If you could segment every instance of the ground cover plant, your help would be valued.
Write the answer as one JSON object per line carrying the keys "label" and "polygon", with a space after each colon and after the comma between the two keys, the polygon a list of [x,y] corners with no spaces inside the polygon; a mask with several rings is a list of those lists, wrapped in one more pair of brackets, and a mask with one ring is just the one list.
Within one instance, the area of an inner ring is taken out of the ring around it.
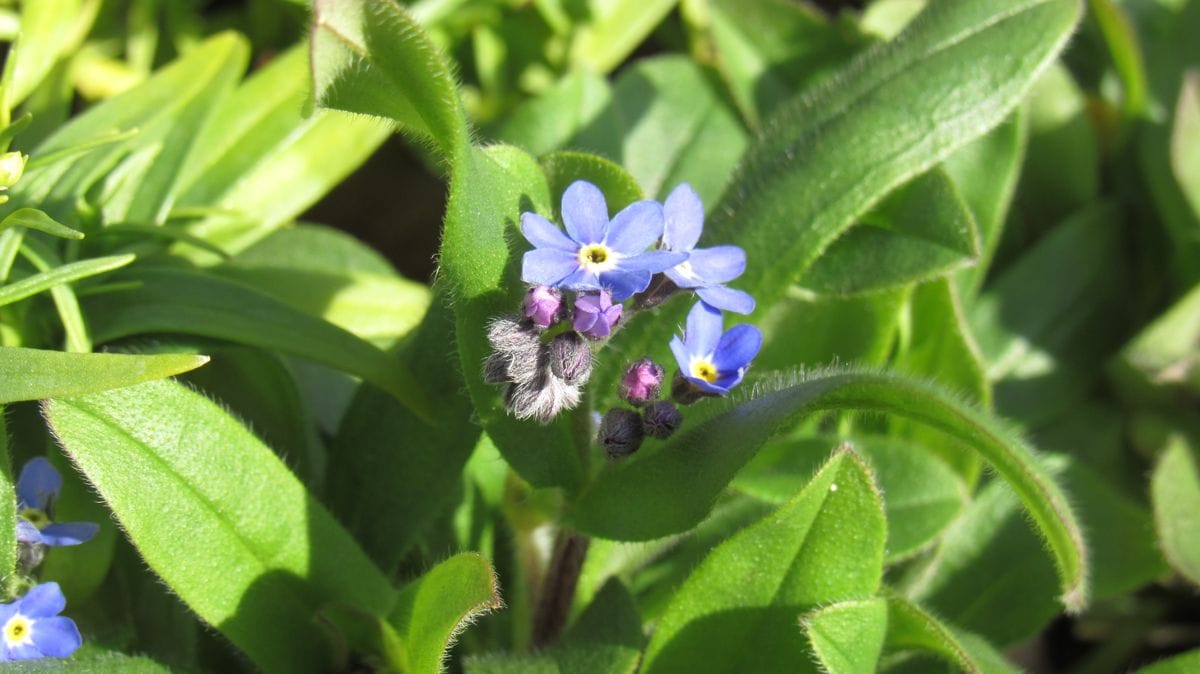
{"label": "ground cover plant", "polygon": [[1200,49],[1198,0],[418,0],[245,0],[11,0],[0,4],[0,396],[0,671],[537,673],[788,672],[1200,672]]}

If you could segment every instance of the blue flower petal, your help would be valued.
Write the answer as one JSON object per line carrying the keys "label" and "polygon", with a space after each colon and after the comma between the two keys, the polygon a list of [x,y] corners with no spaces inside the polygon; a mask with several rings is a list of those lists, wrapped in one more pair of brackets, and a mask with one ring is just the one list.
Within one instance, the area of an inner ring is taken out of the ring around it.
{"label": "blue flower petal", "polygon": [[713,357],[713,363],[722,375],[728,372],[734,372],[747,366],[759,352],[762,342],[762,333],[758,328],[752,325],[745,324],[735,326],[725,333],[720,339]]}
{"label": "blue flower petal", "polygon": [[46,618],[57,615],[65,608],[66,600],[57,582],[46,582],[38,585],[29,590],[18,602],[18,608],[19,612],[32,618]]}
{"label": "blue flower petal", "polygon": [[38,620],[33,626],[32,637],[33,644],[43,655],[52,657],[65,658],[73,654],[82,644],[82,638],[74,621],[65,617],[55,617]]}
{"label": "blue flower petal", "polygon": [[687,260],[687,253],[682,253],[659,250],[654,250],[621,259],[618,264],[620,271],[635,271],[653,273],[661,272],[670,269]]}
{"label": "blue flower petal", "polygon": [[45,457],[35,457],[24,464],[15,489],[21,506],[45,511],[50,501],[58,496],[62,486],[62,476]]}
{"label": "blue flower petal", "polygon": [[718,285],[706,287],[696,288],[695,292],[703,302],[717,309],[745,315],[752,313],[757,305],[754,298],[749,294],[739,290]]}
{"label": "blue flower petal", "polygon": [[647,271],[626,271],[622,270],[604,273],[600,275],[600,284],[611,291],[613,302],[619,303],[624,301],[633,295],[642,291],[648,287],[652,277],[651,273]]}
{"label": "blue flower petal", "polygon": [[687,183],[682,183],[673,190],[664,203],[664,211],[665,225],[663,235],[663,245],[670,250],[683,251],[692,249],[698,241],[702,232],[704,217],[703,205],[699,197]]}
{"label": "blue flower petal", "polygon": [[568,233],[573,240],[581,244],[598,243],[602,241],[609,222],[608,211],[604,196],[596,186],[588,182],[580,180],[572,183],[563,194],[561,211],[564,224]]}
{"label": "blue flower petal", "polygon": [[722,317],[720,312],[701,302],[697,302],[688,314],[685,331],[685,343],[689,354],[702,357],[710,357],[716,349],[721,338],[722,332]]}
{"label": "blue flower petal", "polygon": [[91,522],[70,522],[66,523],[52,523],[40,531],[44,544],[51,546],[67,546],[78,545],[91,539],[98,533],[99,525]]}
{"label": "blue flower petal", "polygon": [[5,643],[6,660],[29,660],[42,658],[46,656],[31,642],[11,646]]}
{"label": "blue flower petal", "polygon": [[12,616],[18,612],[17,602],[12,602],[10,603],[0,604],[0,627],[2,627]]}
{"label": "blue flower petal", "polygon": [[521,215],[521,231],[525,238],[537,248],[548,248],[562,250],[573,253],[578,250],[579,244],[573,241],[558,227],[543,217],[535,213],[526,212]]}
{"label": "blue flower petal", "polygon": [[707,393],[723,396],[729,394],[729,389],[725,387],[721,386],[716,383],[710,383],[702,379],[693,377],[687,377],[687,379],[703,391]]}
{"label": "blue flower petal", "polygon": [[27,520],[19,518],[16,524],[16,538],[18,542],[29,544],[40,544],[44,543],[43,537],[37,527]]}
{"label": "blue flower petal", "polygon": [[565,278],[569,276],[579,269],[578,259],[574,254],[557,249],[539,248],[523,254],[521,279],[527,283],[543,285],[556,286]]}
{"label": "blue flower petal", "polygon": [[738,246],[727,245],[704,249],[693,249],[687,261],[696,276],[704,281],[703,285],[713,285],[727,282],[737,278],[745,271],[746,263],[746,256],[744,250]]}
{"label": "blue flower petal", "polygon": [[664,224],[662,207],[658,202],[647,200],[632,203],[619,212],[608,226],[605,242],[611,248],[625,255],[635,255],[644,251],[652,245],[662,236]]}
{"label": "blue flower petal", "polygon": [[691,355],[688,350],[682,339],[675,335],[670,342],[670,349],[675,357],[680,371],[687,377],[689,370]]}
{"label": "blue flower petal", "polygon": [[574,291],[587,290],[601,290],[601,285],[600,280],[598,275],[579,267],[576,271],[564,278],[559,282],[558,287]]}
{"label": "blue flower petal", "polygon": [[727,392],[742,381],[745,371],[744,367],[731,372],[723,373],[713,382],[713,385],[723,389]]}

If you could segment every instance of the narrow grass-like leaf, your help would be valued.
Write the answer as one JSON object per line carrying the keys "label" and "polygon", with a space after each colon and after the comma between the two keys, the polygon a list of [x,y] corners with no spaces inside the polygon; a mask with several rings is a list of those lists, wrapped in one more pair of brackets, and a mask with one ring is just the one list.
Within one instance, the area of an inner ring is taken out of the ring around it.
{"label": "narrow grass-like leaf", "polygon": [[892,591],[886,591],[888,622],[886,643],[889,650],[918,650],[934,654],[969,674],[1015,674],[1018,670],[1007,663],[1001,655],[985,641],[970,633],[962,632],[944,624],[917,604]]}
{"label": "narrow grass-like leaf", "polygon": [[1060,489],[1039,464],[1031,449],[995,420],[932,385],[892,374],[846,370],[814,373],[796,383],[741,404],[681,432],[664,445],[645,447],[630,459],[608,465],[584,490],[570,515],[578,528],[610,539],[646,540],[684,530],[701,521],[732,477],[771,436],[809,414],[824,410],[855,410],[887,413],[918,421],[949,434],[984,458],[1018,495],[1045,540],[1059,570],[1063,604],[1075,611],[1088,603],[1087,552],[1077,519]]}
{"label": "narrow grass-like leaf", "polygon": [[1200,585],[1200,474],[1194,449],[1183,439],[1177,437],[1167,444],[1151,476],[1150,487],[1159,545],[1173,569],[1196,585]]}
{"label": "narrow grass-like leaf", "polygon": [[22,208],[7,215],[0,223],[0,230],[12,227],[20,227],[37,230],[57,237],[69,239],[84,239],[83,233],[59,223],[40,210],[31,208]]}
{"label": "narrow grass-like leaf", "polygon": [[124,267],[135,260],[136,256],[128,254],[89,259],[65,264],[46,271],[37,273],[4,286],[0,287],[0,306],[22,300],[56,286],[105,273]]}
{"label": "narrow grass-like leaf", "polygon": [[100,4],[99,0],[61,0],[57,2],[32,2],[21,5],[20,34],[10,50],[3,85],[6,111],[18,105],[29,96],[60,59],[70,56],[78,47],[90,29]]}
{"label": "narrow grass-like leaf", "polygon": [[320,606],[336,601],[382,615],[391,609],[397,596],[385,577],[374,567],[348,535],[267,447],[216,404],[174,382],[152,382],[120,390],[46,402],[44,412],[60,444],[105,500],[146,562],[202,619],[215,626],[267,672],[317,672],[330,666],[328,646],[313,619]]}
{"label": "narrow grass-like leaf", "polygon": [[586,65],[601,73],[608,72],[624,61],[664,18],[679,0],[587,0],[585,12],[589,20],[578,26],[571,46],[570,57],[573,63]]}
{"label": "narrow grass-like leaf", "polygon": [[208,362],[208,356],[182,354],[178,355],[133,355],[106,353],[88,354],[9,347],[1,347],[0,352],[0,404],[19,401],[81,395],[172,376],[194,369]]}
{"label": "narrow grass-like leaf", "polygon": [[83,302],[97,341],[102,342],[129,336],[155,332],[180,333],[217,338],[306,358],[358,376],[388,392],[419,415],[429,419],[429,404],[409,370],[397,360],[368,343],[331,324],[303,313],[276,299],[237,282],[197,271],[165,269],[138,270],[120,278],[136,285],[88,297]]}
{"label": "narrow grass-like leaf", "polygon": [[[64,283],[53,285],[49,290],[56,310],[62,323],[65,335],[65,347],[67,351],[84,353],[92,351],[92,343],[75,293],[71,285]],[[49,274],[64,266],[55,249],[42,241],[32,237],[25,239],[19,252],[32,264],[39,274]]]}
{"label": "narrow grass-like leaf", "polygon": [[438,674],[442,669],[446,653],[459,633],[480,616],[500,607],[501,601],[494,571],[488,561],[474,553],[462,553],[443,562],[401,589],[395,608],[390,615],[390,620],[402,640],[404,669],[407,674]]}
{"label": "narrow grass-like leaf", "polygon": [[851,451],[839,451],[793,499],[762,520],[746,528],[713,550],[687,579],[660,620],[645,653],[642,671],[648,674],[672,672],[782,672],[817,671],[797,622],[800,616],[818,606],[840,601],[867,599],[878,591],[882,574],[885,524],[880,497],[868,468]]}
{"label": "narrow grass-like leaf", "polygon": [[852,674],[874,671],[881,653],[888,627],[887,622],[888,615],[886,602],[880,598],[841,602],[820,608],[804,616],[801,623],[824,673],[831,674]]}

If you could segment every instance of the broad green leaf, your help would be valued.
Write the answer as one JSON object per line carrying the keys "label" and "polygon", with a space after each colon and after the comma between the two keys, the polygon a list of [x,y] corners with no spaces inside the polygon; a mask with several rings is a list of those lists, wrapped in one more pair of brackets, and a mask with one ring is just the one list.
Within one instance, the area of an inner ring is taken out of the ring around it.
{"label": "broad green leaf", "polygon": [[1087,604],[1087,552],[1077,520],[1064,495],[1038,462],[1032,450],[995,420],[932,385],[890,374],[844,370],[819,372],[680,431],[670,442],[644,448],[632,458],[606,466],[581,494],[570,516],[579,529],[611,539],[646,540],[687,529],[700,521],[735,474],[772,435],[816,411],[849,409],[870,412],[883,412],[918,421],[949,434],[981,456],[1016,491],[1044,539],[1058,567],[1063,604],[1074,610]]}
{"label": "broad green leaf", "polygon": [[801,615],[816,607],[839,601],[870,598],[879,588],[882,572],[885,525],[880,497],[868,468],[850,451],[839,451],[795,497],[775,512],[716,547],[683,584],[657,626],[645,654],[642,669],[646,674],[669,672],[780,672],[817,671],[797,623]]}
{"label": "broad green leaf", "polygon": [[85,234],[57,222],[41,211],[33,208],[22,208],[7,215],[0,223],[0,230],[12,227],[20,227],[37,230],[55,236],[68,239],[83,239]]}
{"label": "broad green leaf", "polygon": [[480,437],[480,426],[465,422],[474,412],[470,399],[462,394],[463,378],[449,345],[455,342],[454,320],[443,289],[436,296],[426,317],[397,356],[410,368],[430,402],[434,424],[426,424],[384,393],[371,387],[359,387],[332,442],[328,482],[329,502],[332,509],[381,568],[390,573],[396,569],[407,551],[446,509],[461,478],[463,467]]}
{"label": "broad green leaf", "polygon": [[9,451],[9,437],[3,409],[0,406],[0,592],[7,597],[12,595],[14,589],[13,585],[17,560],[17,543],[15,537],[17,515],[16,508],[15,482]]}
{"label": "broad green leaf", "polygon": [[898,325],[908,300],[910,290],[901,288],[844,297],[818,295],[794,286],[787,296],[776,303],[757,323],[764,333],[764,346],[755,360],[755,367],[767,370],[784,370],[801,367],[823,366],[834,363],[883,365],[888,359],[892,350]]}
{"label": "broad green leaf", "polygon": [[886,594],[887,608],[887,637],[886,644],[889,650],[917,650],[932,653],[969,674],[1015,674],[1018,670],[1006,662],[1001,654],[979,637],[944,624],[916,603],[889,590]]}
{"label": "broad green leaf", "polygon": [[449,67],[425,33],[394,0],[320,0],[314,6],[310,50],[314,96],[318,106],[381,117],[395,121],[401,128],[431,142],[448,158],[454,158],[468,143],[466,118]]}
{"label": "broad green leaf", "polygon": [[[60,222],[75,223],[80,199],[95,190],[104,220],[163,223],[178,195],[180,171],[206,118],[243,73],[249,50],[243,39],[229,32],[208,39],[140,85],[93,108],[75,118],[29,153],[36,158],[115,136],[120,141],[108,143],[69,162],[29,167],[24,178],[13,190],[13,204],[39,207]],[[137,131],[134,135],[121,139],[120,132]]]}
{"label": "broad green leaf", "polygon": [[304,225],[275,232],[232,258],[228,263],[213,270],[219,275],[237,280],[275,297],[308,314],[320,317],[364,339],[391,344],[405,335],[419,323],[429,303],[430,292],[425,285],[400,277],[379,254],[346,234],[328,228]]}
{"label": "broad green leaf", "polygon": [[301,214],[364,161],[392,133],[388,125],[336,111],[317,111],[304,118],[301,110],[309,93],[308,66],[304,47],[295,47],[256,72],[220,103],[195,142],[195,148],[182,171],[177,209],[210,208],[218,211],[186,225],[188,230],[230,251],[238,251]]}
{"label": "broad green leaf", "polygon": [[757,128],[777,107],[794,93],[810,84],[829,77],[832,70],[849,59],[858,45],[814,8],[785,0],[769,0],[748,3],[737,0],[700,0],[699,4],[707,10],[695,12],[702,16],[698,28],[707,30],[715,50],[715,64],[739,109],[752,128]]}
{"label": "broad green leaf", "polygon": [[[967,490],[961,479],[944,463],[920,446],[896,438],[862,435],[847,440],[871,468],[884,495],[884,505],[888,523],[887,562],[892,563],[911,556],[926,547],[951,524],[967,503]],[[784,502],[818,467],[838,441],[831,437],[805,437],[769,442],[734,479],[732,487],[751,496],[776,504]]]}
{"label": "broad green leaf", "polygon": [[[733,284],[757,297],[760,315],[781,298],[822,252],[889,192],[926,171],[1002,121],[1020,101],[1037,75],[1053,60],[1073,30],[1081,9],[1077,0],[962,0],[932,4],[894,41],[874,47],[837,72],[837,84],[800,93],[779,111],[744,156],[722,201],[710,207],[703,243],[740,244],[749,259],[745,274]],[[681,305],[664,312],[658,322],[628,325],[614,341],[624,352],[641,354],[665,347],[685,308]],[[597,380],[598,390],[611,390],[613,382]]]}
{"label": "broad green leaf", "polygon": [[0,346],[0,403],[82,395],[114,388],[119,388],[183,373],[208,363],[209,357],[200,355],[131,355],[111,353],[72,353]]}
{"label": "broad green leaf", "polygon": [[1155,526],[1162,551],[1174,570],[1195,584],[1200,585],[1200,474],[1194,449],[1181,438],[1177,437],[1169,442],[1159,459],[1151,477],[1150,488],[1155,517]]}
{"label": "broad green leaf", "polygon": [[100,4],[99,0],[59,0],[55,2],[28,2],[21,5],[20,32],[6,59],[5,77],[3,83],[5,112],[25,100],[47,76],[58,61],[71,56],[90,30]]}
{"label": "broad green leaf", "polygon": [[[551,211],[542,215],[561,221],[561,196],[575,180],[587,180],[601,189],[612,215],[628,204],[645,198],[639,182],[620,165],[603,157],[587,153],[568,151],[552,152],[541,158],[539,162],[545,174],[549,192]],[[518,245],[526,249],[533,248],[523,239]]]}
{"label": "broad green leaf", "polygon": [[872,211],[862,218],[862,224],[852,228],[832,244],[798,281],[801,286],[819,293],[846,295],[879,290],[925,281],[970,264],[979,257],[978,238],[974,218],[962,196],[945,172],[939,169],[920,176],[891,194]]}
{"label": "broad green leaf", "polygon": [[1124,296],[1130,285],[1122,252],[1120,217],[1113,204],[1101,201],[1093,204],[1057,226],[998,276],[970,308],[969,322],[987,366],[986,375],[993,384],[996,410],[1031,425],[1046,421],[1085,397],[1102,370],[1102,362],[1124,337],[1121,318],[1131,310]]}
{"label": "broad green leaf", "polygon": [[880,598],[840,602],[813,611],[802,618],[801,623],[823,671],[829,674],[853,674],[875,670],[888,628],[887,620],[888,614],[886,602]]}
{"label": "broad green leaf", "polygon": [[1174,405],[1180,389],[1200,390],[1200,350],[1197,346],[1200,335],[1200,283],[1140,332],[1109,365],[1109,373],[1123,397],[1135,402]]}
{"label": "broad green leaf", "polygon": [[1151,665],[1138,669],[1135,674],[1187,674],[1200,668],[1200,650],[1194,650],[1156,662]]}
{"label": "broad green leaf", "polygon": [[572,140],[572,144],[603,155],[624,166],[650,197],[665,198],[680,182],[689,182],[705,202],[715,203],[747,144],[746,133],[708,80],[704,71],[689,59],[676,55],[640,60],[622,72],[614,84],[608,106]]}
{"label": "broad green leaf", "polygon": [[474,553],[461,553],[443,562],[401,589],[390,620],[402,640],[404,671],[409,674],[437,674],[441,671],[444,658],[456,635],[467,625],[480,616],[500,607],[501,601],[494,571],[488,561]]}
{"label": "broad green leaf", "polygon": [[382,615],[392,608],[397,593],[340,526],[269,449],[217,405],[180,384],[153,382],[116,391],[48,401],[44,411],[58,441],[108,504],[146,562],[201,618],[218,629],[267,672],[323,671],[330,664],[328,646],[312,619],[322,604],[341,602]]}
{"label": "broad green leaf", "polygon": [[1171,138],[1170,153],[1171,167],[1177,181],[1194,214],[1200,219],[1200,155],[1200,71],[1192,70],[1185,75],[1178,99]]}
{"label": "broad green leaf", "polygon": [[588,68],[581,68],[572,71],[539,96],[528,100],[507,117],[494,132],[495,137],[502,141],[519,147],[536,156],[562,149],[583,129],[591,125],[611,102],[612,92],[606,80]]}
{"label": "broad green leaf", "polygon": [[358,376],[386,391],[422,417],[429,418],[429,403],[407,367],[374,346],[331,324],[303,313],[282,302],[240,283],[196,271],[160,268],[137,270],[120,277],[134,285],[85,298],[84,307],[98,342],[154,332],[180,333],[221,339],[307,358]]}
{"label": "broad green leaf", "polygon": [[576,25],[569,56],[572,63],[587,66],[601,73],[608,72],[623,62],[670,12],[678,0],[586,0],[583,4],[587,20]]}
{"label": "broad green leaf", "polygon": [[112,271],[128,265],[136,259],[135,255],[128,254],[89,259],[65,264],[46,271],[40,272],[0,287],[0,306],[22,300],[51,288]]}
{"label": "broad green leaf", "polygon": [[29,661],[11,661],[0,664],[0,672],[18,674],[33,674],[63,672],[74,674],[110,674],[118,671],[124,674],[172,674],[173,670],[160,662],[144,656],[127,655],[119,652],[90,647],[86,646],[68,659],[45,658]]}

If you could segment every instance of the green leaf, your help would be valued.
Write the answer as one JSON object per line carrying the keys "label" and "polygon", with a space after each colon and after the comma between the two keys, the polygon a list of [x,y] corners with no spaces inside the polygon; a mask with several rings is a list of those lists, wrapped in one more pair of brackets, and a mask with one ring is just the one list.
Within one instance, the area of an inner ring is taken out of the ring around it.
{"label": "green leaf", "polygon": [[830,246],[813,264],[798,282],[802,286],[820,293],[846,295],[890,288],[928,280],[972,263],[979,255],[978,236],[974,219],[962,196],[945,172],[939,169],[924,174],[891,194],[870,213],[864,216],[862,224],[852,228]]}
{"label": "green leaf", "polygon": [[1151,665],[1138,669],[1135,674],[1187,674],[1200,668],[1200,650],[1194,650],[1173,657],[1158,661]]}
{"label": "green leaf", "polygon": [[[331,605],[319,610],[318,619],[328,626],[340,647],[346,651],[346,655],[354,654],[366,661],[366,666],[396,672],[403,672],[403,645],[395,631],[384,619],[368,612],[341,605]],[[339,662],[339,668],[347,668],[348,662]],[[356,658],[356,666],[360,659]]]}
{"label": "green leaf", "polygon": [[330,665],[328,646],[312,619],[322,604],[340,602],[382,615],[391,608],[397,595],[383,575],[368,560],[354,542],[273,453],[217,405],[180,384],[153,382],[110,392],[47,402],[44,412],[60,444],[108,504],[148,565],[202,618],[240,647],[265,671],[321,672]]}
{"label": "green leaf", "polygon": [[[888,523],[887,562],[892,563],[911,556],[926,547],[951,524],[967,503],[967,490],[961,479],[944,463],[920,446],[896,438],[863,435],[847,440],[870,466],[885,496],[884,505]],[[731,485],[737,490],[772,503],[782,503],[815,471],[838,441],[831,437],[805,437],[771,442],[762,448],[748,465],[739,472]]]}
{"label": "green leaf", "polygon": [[1151,499],[1154,507],[1155,527],[1161,549],[1173,569],[1195,584],[1200,585],[1200,471],[1193,448],[1180,437],[1175,437],[1166,447],[1155,466],[1150,483]]}
{"label": "green leaf", "polygon": [[[64,329],[66,350],[76,352],[84,353],[92,351],[92,344],[73,288],[69,284],[61,283],[48,288]],[[14,239],[23,241],[19,251],[34,267],[40,275],[53,274],[64,266],[62,261],[53,247],[36,238],[26,238],[18,234]]]}
{"label": "green leaf", "polygon": [[118,671],[124,674],[172,674],[172,669],[148,657],[127,655],[119,652],[90,647],[86,646],[68,659],[45,658],[29,661],[11,661],[0,664],[0,672],[18,674],[33,674],[63,672],[86,674],[107,674]]}
{"label": "green leaf", "polygon": [[439,674],[446,654],[458,633],[479,616],[501,607],[501,601],[494,571],[488,561],[474,553],[461,553],[447,560],[402,588],[389,619],[402,639],[404,671],[409,674]]}
{"label": "green leaf", "polygon": [[234,253],[298,216],[352,172],[392,133],[388,125],[336,111],[317,111],[304,118],[301,110],[309,94],[308,65],[304,48],[298,45],[257,71],[220,103],[196,140],[194,150],[182,170],[176,211],[204,207],[218,211],[186,225],[187,230]]}
{"label": "green leaf", "polygon": [[853,674],[875,670],[888,628],[887,622],[888,614],[886,602],[881,597],[865,600],[840,602],[815,610],[802,618],[801,623],[823,671],[829,674]]}
{"label": "green leaf", "polygon": [[570,51],[570,59],[572,63],[589,67],[600,73],[608,72],[624,61],[669,13],[679,0],[586,0],[584,9],[587,20],[577,24]]}
{"label": "green leaf", "polygon": [[0,230],[12,227],[20,227],[37,230],[58,237],[77,240],[85,238],[83,233],[61,224],[40,210],[29,208],[22,208],[7,215],[0,223]]}
{"label": "green leaf", "polygon": [[1145,67],[1135,30],[1125,10],[1111,0],[1088,0],[1088,8],[1091,16],[1096,23],[1107,46],[1122,87],[1121,103],[1124,114],[1129,118],[1139,117],[1145,113],[1147,104],[1147,88]]}
{"label": "green leaf", "polygon": [[21,4],[20,32],[8,55],[3,85],[5,113],[26,99],[38,86],[59,60],[70,56],[76,51],[91,27],[100,4],[97,0],[63,0],[59,2],[32,2]]}
{"label": "green leaf", "polygon": [[423,30],[400,6],[391,0],[320,0],[314,4],[310,50],[314,96],[318,106],[381,117],[395,121],[402,129],[431,142],[448,158],[455,157],[468,143],[467,121],[449,67]]}
{"label": "green leaf", "polygon": [[135,384],[176,375],[196,368],[208,362],[209,357],[200,355],[130,355],[110,353],[70,353],[0,346],[0,403],[81,395]]}
{"label": "green leaf", "polygon": [[1186,73],[1179,94],[1170,144],[1170,158],[1171,168],[1182,192],[1196,217],[1200,219],[1200,159],[1196,158],[1200,155],[1200,126],[1200,71],[1192,70]]}
{"label": "green leaf", "polygon": [[[551,203],[551,211],[542,214],[550,218],[561,220],[560,206],[562,193],[576,180],[586,180],[596,185],[604,195],[609,209],[613,215],[622,208],[645,197],[639,182],[619,164],[600,156],[587,153],[568,151],[552,152],[541,158],[539,162],[545,174]],[[522,247],[527,247],[527,243],[522,241]]]}
{"label": "green leaf", "polygon": [[898,324],[908,302],[909,289],[901,288],[846,297],[824,296],[793,287],[787,296],[776,303],[758,322],[764,336],[764,346],[755,360],[755,367],[767,370],[785,370],[793,368],[841,363],[882,365],[887,361],[892,351]]}
{"label": "green leaf", "polygon": [[54,502],[55,520],[73,522],[95,522],[99,528],[97,534],[84,545],[59,547],[48,550],[38,572],[39,581],[58,581],[65,596],[78,605],[92,598],[108,576],[113,563],[115,550],[120,533],[103,501],[88,485],[66,456],[53,445],[53,441],[42,431],[39,440],[45,444],[47,457],[63,477],[63,488]]}
{"label": "green leaf", "polygon": [[970,633],[955,629],[943,623],[917,604],[889,590],[886,594],[887,608],[887,637],[886,644],[889,650],[918,650],[934,654],[968,674],[1015,674],[1018,670],[1007,663],[1001,654],[982,639]]}
{"label": "green leaf", "polygon": [[38,273],[0,287],[0,306],[19,301],[54,287],[112,271],[128,265],[136,259],[135,255],[127,254],[83,260],[65,264],[43,272]]}
{"label": "green leaf", "polygon": [[606,80],[590,69],[580,68],[570,72],[549,89],[538,96],[530,99],[514,110],[494,132],[494,136],[504,142],[520,147],[533,155],[538,156],[563,148],[583,129],[592,124],[612,101],[612,92]]}
{"label": "green leaf", "polygon": [[1198,284],[1133,338],[1110,363],[1108,370],[1120,393],[1132,402],[1173,406],[1182,392],[1187,390],[1200,391],[1200,350],[1197,346],[1200,335],[1200,284]]}
{"label": "green leaf", "polygon": [[869,598],[878,590],[882,573],[885,526],[880,497],[868,468],[851,451],[839,451],[793,499],[763,520],[747,528],[713,550],[688,578],[659,622],[644,656],[642,671],[649,674],[678,671],[737,672],[796,672],[812,667],[806,642],[796,624],[801,614],[816,607],[838,601]]}
{"label": "green leaf", "polygon": [[[15,536],[17,519],[15,485],[9,451],[9,437],[3,408],[0,406],[0,593],[6,598],[12,596],[18,552]],[[4,352],[0,351],[1,359]]]}
{"label": "green leaf", "polygon": [[408,369],[394,358],[338,327],[300,312],[286,304],[240,283],[197,271],[161,268],[137,270],[120,277],[135,284],[86,298],[84,305],[98,342],[154,332],[174,332],[215,338],[277,351],[309,359],[358,376],[386,391],[423,418],[429,418],[429,403]]}
{"label": "green leaf", "polygon": [[996,421],[932,385],[891,374],[834,370],[813,374],[798,383],[775,390],[684,430],[662,445],[646,447],[629,459],[607,465],[581,494],[570,516],[578,528],[611,539],[646,540],[687,529],[701,520],[733,476],[772,435],[815,411],[847,409],[888,413],[918,421],[947,433],[980,454],[1017,493],[1047,544],[1059,570],[1063,603],[1074,611],[1087,603],[1087,553],[1078,522],[1062,492],[1037,462],[1032,450]]}

